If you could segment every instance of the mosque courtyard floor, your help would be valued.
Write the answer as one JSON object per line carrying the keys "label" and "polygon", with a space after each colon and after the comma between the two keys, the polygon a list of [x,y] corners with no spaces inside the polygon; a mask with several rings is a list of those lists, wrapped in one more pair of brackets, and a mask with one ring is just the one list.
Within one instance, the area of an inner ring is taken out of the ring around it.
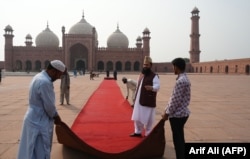
{"label": "mosque courtyard floor", "polygon": [[[185,136],[186,142],[191,142],[206,143],[210,142],[223,143],[223,142],[250,143],[250,76],[244,75],[229,75],[207,74],[188,74],[191,84],[191,101],[190,106],[191,114],[185,126]],[[0,159],[15,159],[17,154],[18,149],[23,118],[28,106],[28,90],[29,84],[33,76],[31,75],[27,76],[21,75],[13,76],[5,76],[0,83]],[[59,101],[60,89],[60,80],[54,81],[54,88],[56,95],[56,106],[61,117],[64,122],[71,126],[80,111],[88,99],[97,88],[106,75],[102,74],[92,80],[89,79],[89,75],[75,77],[71,76],[70,99],[70,105],[60,105]],[[161,114],[163,113],[172,91],[175,83],[176,75],[170,74],[159,74],[161,85],[160,90],[157,95],[156,124],[161,118]],[[56,134],[54,134],[51,156],[52,159],[92,159],[94,158],[78,151],[65,147],[57,142]],[[175,159],[175,153],[172,138],[172,134],[169,122],[165,122],[165,129],[166,145],[163,159]],[[126,95],[126,87],[122,82],[122,76],[136,80],[139,74],[122,74],[118,72],[118,77],[117,82],[120,87],[123,94]],[[131,98],[128,99],[131,103]]]}

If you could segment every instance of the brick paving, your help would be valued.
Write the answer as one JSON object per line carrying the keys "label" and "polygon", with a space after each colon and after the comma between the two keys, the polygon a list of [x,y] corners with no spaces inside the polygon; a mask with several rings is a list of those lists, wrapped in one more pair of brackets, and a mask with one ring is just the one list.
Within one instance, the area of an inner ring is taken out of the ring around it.
{"label": "brick paving", "polygon": [[[190,108],[191,114],[189,119],[185,127],[185,134],[186,142],[250,142],[250,87],[250,76],[244,75],[227,75],[205,74],[201,75],[197,74],[189,74],[192,86],[191,85],[192,92]],[[28,105],[28,90],[29,84],[33,75],[25,76],[19,75],[17,76],[5,76],[0,84],[0,159],[15,159],[17,152],[23,119],[25,113]],[[105,74],[102,74],[93,80],[89,80],[89,75],[75,77],[71,76],[71,88],[70,101],[71,105],[59,105],[59,80],[54,82],[56,97],[56,105],[59,113],[64,122],[71,126],[77,115],[93,92],[99,85],[105,76]],[[172,91],[175,81],[176,76],[172,74],[160,74],[161,88],[157,97],[157,111],[156,122],[160,120],[163,111]],[[51,157],[53,159],[92,159],[94,158],[81,152],[65,147],[58,143],[56,136],[54,133]],[[164,159],[174,159],[175,155],[172,140],[172,136],[168,120],[165,124],[166,144]],[[137,74],[118,74],[118,78],[117,82],[125,97],[126,88],[121,80],[124,75],[128,78],[137,79]]]}

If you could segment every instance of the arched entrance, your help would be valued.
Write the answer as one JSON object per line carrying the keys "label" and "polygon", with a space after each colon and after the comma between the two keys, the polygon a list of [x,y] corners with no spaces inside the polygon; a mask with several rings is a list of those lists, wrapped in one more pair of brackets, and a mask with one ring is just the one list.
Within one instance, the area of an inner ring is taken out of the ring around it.
{"label": "arched entrance", "polygon": [[245,69],[245,73],[249,75],[250,73],[250,65],[246,65]]}
{"label": "arched entrance", "polygon": [[85,62],[82,60],[77,60],[76,63],[76,69],[79,70],[84,71],[85,69]]}
{"label": "arched entrance", "polygon": [[228,74],[229,73],[229,69],[227,65],[225,68],[225,73]]}
{"label": "arched entrance", "polygon": [[69,68],[67,69],[71,70],[75,70],[76,68],[76,70],[85,72],[85,70],[89,69],[88,66],[88,49],[83,45],[78,43],[78,44],[73,45],[70,49],[70,55]]}
{"label": "arched entrance", "polygon": [[122,64],[119,60],[118,62],[116,62],[115,70],[120,71],[122,71]]}
{"label": "arched entrance", "polygon": [[140,69],[140,64],[137,60],[134,64],[134,71],[139,71]]}

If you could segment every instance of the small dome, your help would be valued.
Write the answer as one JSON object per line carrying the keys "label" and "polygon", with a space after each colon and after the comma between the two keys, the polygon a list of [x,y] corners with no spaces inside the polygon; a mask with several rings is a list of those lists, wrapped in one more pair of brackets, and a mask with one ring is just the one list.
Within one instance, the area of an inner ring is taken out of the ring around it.
{"label": "small dome", "polygon": [[127,36],[120,31],[118,26],[117,25],[117,29],[113,34],[112,33],[109,37],[107,41],[107,44],[108,48],[128,48],[129,42]]}
{"label": "small dome", "polygon": [[194,8],[191,13],[198,13],[199,11],[197,7],[194,7]]}
{"label": "small dome", "polygon": [[39,34],[38,35],[36,38],[36,41],[35,39],[36,46],[41,47],[59,47],[59,40],[57,36],[49,29],[48,25],[47,24],[47,28]]}
{"label": "small dome", "polygon": [[141,36],[138,36],[136,40],[137,41],[142,41],[142,40]]}
{"label": "small dome", "polygon": [[26,37],[26,39],[32,39],[32,36],[29,34],[27,34]]}
{"label": "small dome", "polygon": [[143,32],[144,33],[150,33],[149,29],[146,27]]}
{"label": "small dome", "polygon": [[93,26],[88,23],[84,18],[84,15],[83,15],[81,20],[73,26],[70,28],[69,33],[70,34],[88,34],[92,35],[93,31]]}
{"label": "small dome", "polygon": [[9,25],[7,25],[4,30],[7,31],[13,31],[12,27]]}

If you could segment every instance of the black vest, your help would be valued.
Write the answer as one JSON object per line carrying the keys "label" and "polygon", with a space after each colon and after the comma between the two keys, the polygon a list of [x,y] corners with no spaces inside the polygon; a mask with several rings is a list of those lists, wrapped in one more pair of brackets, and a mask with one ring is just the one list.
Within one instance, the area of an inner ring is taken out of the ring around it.
{"label": "black vest", "polygon": [[150,90],[151,91],[146,90],[145,85],[148,85],[153,86],[153,80],[156,74],[152,72],[149,75],[145,76],[144,76],[141,88],[140,97],[139,101],[142,106],[155,107],[156,107],[156,98],[157,92],[152,91]]}

